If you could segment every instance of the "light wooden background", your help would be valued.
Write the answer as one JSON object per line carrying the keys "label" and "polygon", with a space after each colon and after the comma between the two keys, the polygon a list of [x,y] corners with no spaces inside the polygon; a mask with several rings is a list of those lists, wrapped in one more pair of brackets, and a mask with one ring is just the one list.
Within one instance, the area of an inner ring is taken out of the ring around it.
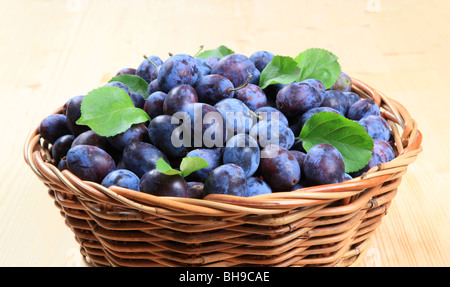
{"label": "light wooden background", "polygon": [[26,136],[42,119],[74,95],[83,94],[105,82],[121,68],[138,66],[144,54],[154,54],[166,59],[169,52],[194,54],[202,44],[211,49],[223,44],[240,53],[248,55],[257,50],[268,50],[281,55],[296,56],[300,51],[312,47],[322,47],[337,54],[344,71],[376,88],[404,104],[418,123],[423,135],[423,152],[409,169],[389,210],[373,239],[372,246],[360,266],[450,266],[450,131],[450,95],[449,91],[450,77],[450,0],[344,0],[284,1],[212,0],[190,1],[32,0],[0,1],[0,176],[0,266],[82,266],[77,244],[45,189],[24,162],[22,152]]}

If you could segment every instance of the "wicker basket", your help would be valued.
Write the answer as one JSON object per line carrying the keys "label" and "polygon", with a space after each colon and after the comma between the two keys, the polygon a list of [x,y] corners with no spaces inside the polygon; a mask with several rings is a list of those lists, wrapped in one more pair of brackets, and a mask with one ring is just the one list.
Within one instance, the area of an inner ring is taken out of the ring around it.
{"label": "wicker basket", "polygon": [[[371,237],[385,215],[407,169],[422,150],[421,144],[422,136],[410,114],[401,104],[387,97],[357,79],[353,79],[352,90],[364,98],[372,98],[381,108],[383,117],[387,119],[392,129],[396,158],[389,162],[376,166],[360,177],[343,183],[310,187],[292,192],[280,192],[248,198],[225,195],[210,195],[203,199],[158,197],[118,187],[106,188],[98,184],[81,180],[67,170],[60,172],[51,162],[51,145],[41,138],[37,128],[29,135],[25,145],[24,156],[27,163],[42,182],[49,188],[49,192],[65,221],[74,234],[86,263],[92,266],[221,266],[225,267],[244,266],[349,266],[357,264],[369,247]],[[61,108],[54,113],[62,113]]]}

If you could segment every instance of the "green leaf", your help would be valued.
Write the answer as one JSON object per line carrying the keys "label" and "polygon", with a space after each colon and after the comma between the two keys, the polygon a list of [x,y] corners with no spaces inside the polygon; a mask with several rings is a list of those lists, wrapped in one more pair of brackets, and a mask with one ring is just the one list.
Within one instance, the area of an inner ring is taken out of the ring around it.
{"label": "green leaf", "polygon": [[89,92],[84,98],[81,105],[81,116],[76,123],[80,125],[86,125],[88,126],[97,133],[102,136],[109,137],[124,132],[131,127],[131,125],[144,122],[150,119],[148,115],[144,110],[135,107],[131,98],[125,91],[120,88],[112,86],[104,86]]}
{"label": "green leaf", "polygon": [[182,172],[174,169],[162,158],[157,159],[156,168],[158,171],[167,175],[182,175]]}
{"label": "green leaf", "polygon": [[156,164],[156,168],[158,171],[167,175],[180,175],[186,177],[192,173],[198,170],[210,166],[205,159],[198,157],[186,157],[182,159],[180,166],[180,171],[172,168],[169,164],[165,162],[163,158],[159,158]]}
{"label": "green leaf", "polygon": [[221,58],[227,55],[234,54],[235,52],[227,47],[223,45],[222,45],[217,48],[216,49],[203,51],[203,52],[197,55],[198,58],[205,59],[211,57],[217,57]]}
{"label": "green leaf", "polygon": [[134,92],[140,95],[145,99],[147,99],[149,95],[148,94],[148,83],[142,78],[136,75],[124,74],[113,77],[110,81],[110,82],[115,81],[121,82],[127,86],[131,92]]}
{"label": "green leaf", "polygon": [[259,86],[263,89],[272,84],[280,83],[281,84],[289,84],[293,82],[298,78],[300,74],[300,70],[297,65],[296,61],[290,57],[286,56],[282,56],[276,55],[272,59],[264,69],[261,73],[260,78]]}
{"label": "green leaf", "polygon": [[328,112],[320,112],[312,116],[304,125],[298,139],[302,140],[304,149],[307,151],[315,145],[323,143],[329,144],[337,148],[344,158],[345,170],[347,173],[357,171],[364,167],[369,161],[372,155],[373,143],[372,139],[361,125],[340,115]]}
{"label": "green leaf", "polygon": [[333,54],[326,50],[318,48],[311,48],[299,54],[295,59],[300,69],[300,73],[299,77],[296,81],[301,81],[309,78],[316,79],[322,81],[326,89],[331,88],[338,78],[341,72],[341,68],[338,62],[338,58]]}
{"label": "green leaf", "polygon": [[208,167],[209,167],[209,165],[205,159],[198,157],[187,157],[183,158],[180,165],[180,169],[182,172],[184,177],[186,177],[192,173],[203,168]]}

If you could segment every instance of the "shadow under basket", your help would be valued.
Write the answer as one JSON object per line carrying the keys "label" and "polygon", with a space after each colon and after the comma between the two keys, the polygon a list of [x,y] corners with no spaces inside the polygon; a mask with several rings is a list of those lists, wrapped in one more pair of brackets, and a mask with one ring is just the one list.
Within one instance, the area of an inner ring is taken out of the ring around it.
{"label": "shadow under basket", "polygon": [[[51,145],[41,138],[37,127],[27,138],[24,151],[25,160],[37,176],[49,188],[49,194],[65,219],[65,223],[73,232],[85,262],[91,266],[160,266],[164,267],[213,266],[221,267],[260,266],[355,266],[370,247],[370,239],[386,213],[410,164],[414,162],[421,151],[422,135],[407,110],[399,103],[356,79],[352,79],[352,91],[358,93],[360,97],[373,99],[381,108],[382,115],[390,124],[396,158],[389,162],[376,166],[361,176],[342,183],[309,187],[297,191],[281,192],[247,198],[228,195],[209,195],[204,199],[159,197],[119,187],[106,188],[96,183],[81,180],[66,170],[60,172],[51,162]],[[62,113],[61,108],[54,113]]]}

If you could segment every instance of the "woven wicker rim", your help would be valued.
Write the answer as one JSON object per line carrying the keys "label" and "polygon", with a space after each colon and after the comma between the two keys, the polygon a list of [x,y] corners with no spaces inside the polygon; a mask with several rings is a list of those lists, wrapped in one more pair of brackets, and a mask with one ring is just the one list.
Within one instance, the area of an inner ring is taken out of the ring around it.
{"label": "woven wicker rim", "polygon": [[[29,135],[24,146],[24,159],[41,181],[63,190],[70,190],[74,194],[90,201],[128,208],[132,208],[150,214],[165,217],[175,216],[180,214],[187,215],[218,216],[226,217],[247,214],[278,214],[301,207],[311,207],[304,212],[326,212],[319,210],[331,202],[339,200],[347,200],[383,183],[400,177],[405,174],[408,165],[415,161],[421,150],[422,135],[418,129],[417,125],[403,105],[356,79],[352,77],[352,91],[358,93],[361,97],[372,99],[379,105],[382,111],[382,115],[388,122],[394,135],[396,158],[389,162],[377,165],[361,176],[342,183],[308,187],[296,191],[280,192],[256,196],[250,198],[229,195],[213,194],[201,199],[170,197],[160,197],[115,186],[108,188],[96,183],[81,180],[66,169],[61,172],[51,162],[51,156],[48,149],[42,147],[48,145],[40,136],[36,127]],[[350,205],[337,207],[343,209],[357,209],[361,207],[358,202],[364,205],[371,193],[367,192]],[[333,209],[322,215],[332,215]],[[61,113],[62,107],[53,112]]]}

